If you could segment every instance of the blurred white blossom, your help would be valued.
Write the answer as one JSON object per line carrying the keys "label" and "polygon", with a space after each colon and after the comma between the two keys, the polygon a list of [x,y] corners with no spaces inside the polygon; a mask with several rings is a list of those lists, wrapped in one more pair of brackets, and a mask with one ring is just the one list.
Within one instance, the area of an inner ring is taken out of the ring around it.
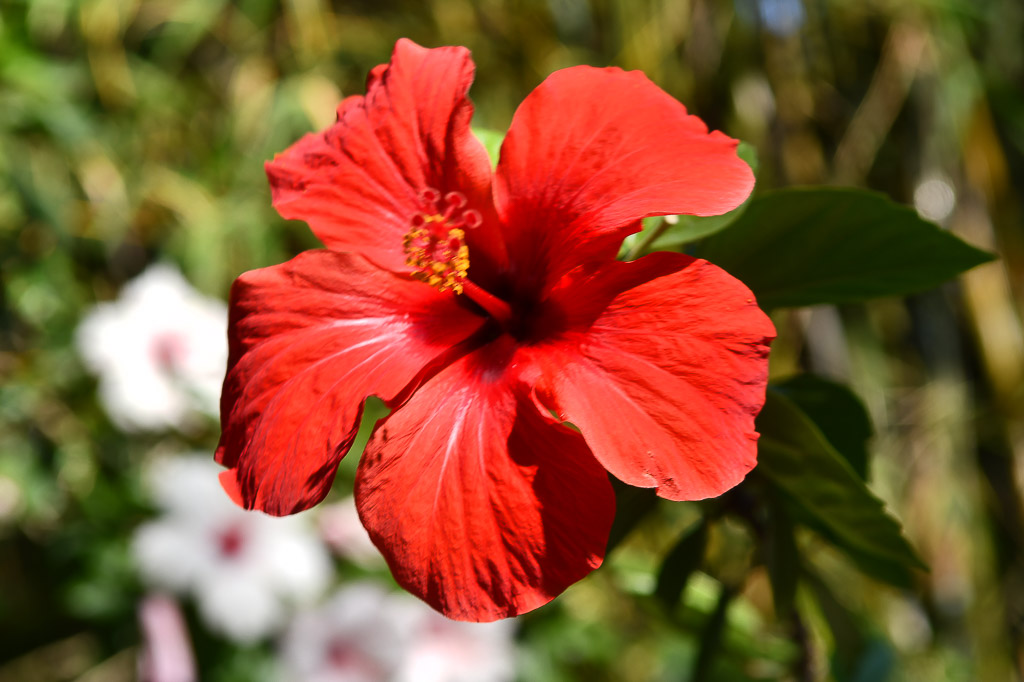
{"label": "blurred white blossom", "polygon": [[390,679],[411,638],[411,628],[394,597],[378,585],[368,582],[357,582],[342,588],[327,602],[319,607],[298,614],[287,630],[281,644],[283,680],[303,680],[309,682],[380,682]]}
{"label": "blurred white blossom", "polygon": [[513,625],[510,621],[482,624],[451,621],[405,593],[391,593],[371,582],[356,582],[343,587],[329,601],[317,608],[298,614],[281,641],[282,681],[301,680],[308,682],[507,682],[515,677]]}
{"label": "blurred white blossom", "polygon": [[138,528],[133,539],[133,554],[144,580],[155,586],[195,596],[200,614],[211,628],[237,641],[253,641],[274,632],[286,620],[291,602],[308,603],[323,593],[332,577],[332,564],[327,550],[303,514],[282,518],[241,510],[225,495],[216,478],[221,469],[209,458],[185,457],[156,460],[149,472],[149,484],[155,502],[164,515]]}
{"label": "blurred white blossom", "polygon": [[222,301],[205,297],[193,289],[176,268],[165,264],[155,264],[127,284],[116,301],[99,304],[85,316],[76,331],[77,348],[89,369],[99,376],[99,397],[111,418],[120,428],[131,431],[186,427],[196,413],[217,414],[220,391],[227,361],[227,310]]}
{"label": "blurred white blossom", "polygon": [[410,599],[411,603],[419,607],[420,613],[412,643],[395,677],[395,682],[508,682],[515,678],[514,626],[512,621],[506,620],[489,623],[469,623],[450,620],[418,602]]}

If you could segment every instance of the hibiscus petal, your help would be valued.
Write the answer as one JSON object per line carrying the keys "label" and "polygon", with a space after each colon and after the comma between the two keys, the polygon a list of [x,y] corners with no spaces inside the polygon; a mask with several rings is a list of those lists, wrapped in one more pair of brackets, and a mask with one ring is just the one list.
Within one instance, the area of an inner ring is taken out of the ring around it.
{"label": "hibiscus petal", "polygon": [[570,585],[600,565],[614,513],[614,496],[607,477],[578,434],[560,425],[515,391],[504,367],[512,366],[499,341],[459,360],[418,389],[409,402],[379,424],[362,460],[356,479],[356,499],[362,521],[389,564],[397,582],[447,616],[460,620],[487,621],[517,615],[545,604]]}
{"label": "hibiscus petal", "polygon": [[471,134],[469,125],[473,108],[466,95],[475,71],[467,49],[459,47],[426,49],[404,38],[397,43],[389,65],[380,65],[369,73],[367,95],[348,97],[338,107],[338,121],[322,133],[310,134],[266,164],[274,205],[284,218],[305,220],[328,248],[360,253],[386,269],[406,271],[403,238],[410,228],[410,220],[420,208],[420,193],[429,187],[444,193],[457,190],[468,197],[471,207],[483,212],[490,205],[489,190],[491,170],[484,146]]}
{"label": "hibiscus petal", "polygon": [[287,263],[242,274],[232,289],[228,369],[221,404],[223,430],[216,459],[231,470],[221,475],[222,486],[234,500],[279,516],[308,508],[323,499],[331,485],[338,463],[349,448],[357,430],[365,397],[374,393],[386,401],[394,398],[421,372],[440,361],[482,324],[482,319],[462,309],[453,296],[378,268],[358,256],[309,250]]}
{"label": "hibiscus petal", "polygon": [[594,259],[612,259],[623,237],[636,230],[636,221],[646,216],[669,214],[718,215],[739,206],[755,185],[752,171],[735,153],[738,142],[717,131],[709,134],[706,126],[698,117],[688,115],[683,105],[649,81],[642,73],[580,66],[554,72],[523,101],[516,113],[502,148],[494,180],[494,198],[498,213],[508,230],[506,239],[514,270],[520,273],[538,273],[540,287],[576,266]]}
{"label": "hibiscus petal", "polygon": [[562,307],[567,331],[560,341],[532,348],[532,361],[540,368],[539,389],[564,419],[577,425],[597,458],[615,477],[637,487],[657,487],[658,495],[675,500],[715,497],[737,484],[756,463],[754,419],[764,402],[769,344],[776,332],[746,286],[714,265],[679,254],[656,253],[631,263],[611,262],[575,274],[553,292],[552,305]]}

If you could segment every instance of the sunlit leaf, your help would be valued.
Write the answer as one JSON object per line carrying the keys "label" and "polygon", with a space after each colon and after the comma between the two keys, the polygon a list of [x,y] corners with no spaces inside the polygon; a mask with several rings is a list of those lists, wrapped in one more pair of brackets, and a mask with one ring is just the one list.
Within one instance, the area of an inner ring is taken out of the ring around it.
{"label": "sunlit leaf", "polygon": [[854,302],[880,296],[908,294],[926,290],[994,257],[990,254],[973,247],[919,217],[913,209],[896,204],[880,194],[848,188],[797,188],[768,192],[755,198],[741,217],[728,227],[702,242],[696,254],[729,271],[752,289],[763,308]]}
{"label": "sunlit leaf", "polygon": [[765,405],[756,423],[760,434],[758,472],[783,494],[796,520],[814,529],[848,555],[861,570],[879,580],[901,587],[910,587],[913,583],[913,569],[927,569],[902,534],[899,523],[885,511],[882,502],[872,494],[863,481],[801,410],[788,399],[773,391],[769,391]]}

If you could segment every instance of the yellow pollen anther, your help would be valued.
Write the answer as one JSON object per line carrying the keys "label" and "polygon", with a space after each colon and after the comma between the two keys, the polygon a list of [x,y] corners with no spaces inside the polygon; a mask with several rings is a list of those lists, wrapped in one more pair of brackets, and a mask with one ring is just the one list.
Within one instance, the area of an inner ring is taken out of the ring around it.
{"label": "yellow pollen anther", "polygon": [[469,266],[469,250],[465,242],[465,227],[474,227],[480,223],[480,214],[471,209],[465,209],[465,198],[453,192],[445,197],[448,207],[442,213],[438,205],[440,194],[430,189],[423,197],[428,210],[421,212],[412,218],[410,231],[404,236],[403,247],[406,257],[406,263],[413,269],[412,276],[442,291],[452,290],[457,294],[462,294]]}

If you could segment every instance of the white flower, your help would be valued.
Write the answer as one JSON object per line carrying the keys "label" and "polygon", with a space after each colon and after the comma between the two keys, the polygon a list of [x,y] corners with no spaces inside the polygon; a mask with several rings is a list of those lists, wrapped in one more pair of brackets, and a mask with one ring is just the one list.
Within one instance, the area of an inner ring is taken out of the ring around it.
{"label": "white flower", "polygon": [[174,267],[157,263],[126,285],[117,301],[99,304],[87,314],[76,331],[76,345],[88,368],[100,377],[99,397],[114,423],[124,430],[152,430],[170,427],[185,428],[198,412],[216,415],[227,358],[227,310],[222,301],[205,297],[195,291]]}
{"label": "white flower", "polygon": [[515,652],[513,642],[514,627],[512,621],[507,620],[488,623],[457,622],[449,619],[423,605],[413,641],[395,677],[395,682],[511,682],[515,676]]}
{"label": "white flower", "polygon": [[187,457],[155,461],[149,477],[155,503],[165,512],[161,518],[138,527],[133,541],[133,554],[144,580],[156,586],[195,596],[200,613],[210,627],[237,641],[253,641],[272,633],[286,618],[289,602],[310,602],[324,591],[333,576],[330,557],[303,515],[279,518],[240,509],[225,495],[216,478],[221,468],[208,458]]}
{"label": "white flower", "polygon": [[298,614],[288,629],[281,643],[282,681],[301,680],[305,682],[381,682],[392,678],[400,658],[406,650],[411,639],[411,625],[400,608],[396,608],[396,598],[377,585],[369,582],[350,583],[318,608]]}
{"label": "white flower", "polygon": [[513,623],[509,621],[481,624],[451,621],[404,593],[390,593],[374,583],[358,582],[345,586],[320,608],[298,614],[281,642],[282,680],[301,680],[311,682],[509,682],[515,675]]}

